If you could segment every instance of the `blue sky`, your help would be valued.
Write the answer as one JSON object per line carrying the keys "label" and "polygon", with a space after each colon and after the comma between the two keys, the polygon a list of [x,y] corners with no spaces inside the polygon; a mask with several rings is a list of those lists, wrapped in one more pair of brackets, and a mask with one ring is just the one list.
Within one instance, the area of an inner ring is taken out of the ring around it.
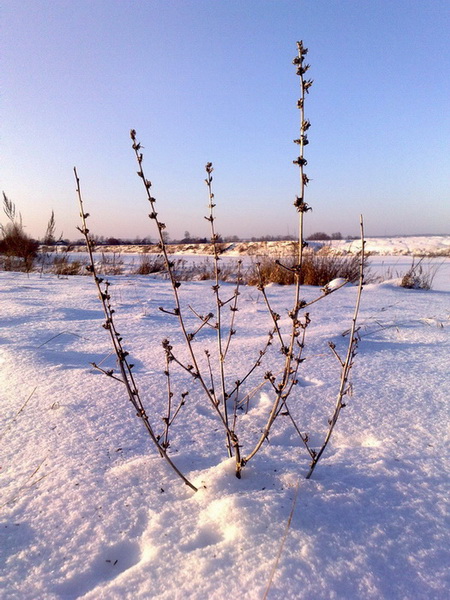
{"label": "blue sky", "polygon": [[450,5],[447,0],[121,0],[35,0],[4,0],[2,6],[0,116],[0,187],[15,202],[31,235],[42,238],[52,208],[64,237],[77,238],[78,212],[72,168],[77,166],[93,231],[98,235],[128,237],[155,235],[131,150],[128,130],[135,128],[144,147],[145,168],[170,236],[177,238],[184,234],[207,235],[204,164],[213,161],[219,232],[225,235],[251,236],[295,234],[297,217],[292,203],[298,191],[298,171],[292,163],[297,149],[292,140],[298,136],[298,82],[292,62],[300,38],[309,49],[310,74],[314,81],[305,110],[312,123],[307,150],[309,184],[306,200],[314,207],[307,217],[306,234],[317,230],[357,234],[360,212],[365,217],[367,235],[450,233],[449,149],[450,131],[450,47],[448,40]]}

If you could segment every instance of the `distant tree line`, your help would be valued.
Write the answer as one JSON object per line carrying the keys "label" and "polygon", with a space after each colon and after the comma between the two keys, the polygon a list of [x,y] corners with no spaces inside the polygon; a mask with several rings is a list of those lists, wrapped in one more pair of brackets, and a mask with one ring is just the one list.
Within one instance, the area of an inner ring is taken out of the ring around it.
{"label": "distant tree line", "polygon": [[[6,225],[0,225],[0,254],[12,257],[13,256],[20,258],[27,267],[33,260],[40,245],[49,247],[57,245],[85,245],[83,238],[72,241],[63,238],[63,234],[56,236],[56,223],[53,209],[44,236],[40,241],[32,238],[25,233],[21,214],[16,212],[16,207],[3,192],[3,211],[8,219]],[[150,237],[121,238],[112,236],[100,236],[92,235],[92,241],[97,246],[150,245],[154,243]],[[262,242],[294,240],[294,236],[289,235],[266,235],[248,238],[240,238],[236,235],[218,236],[218,243],[235,243],[243,241]],[[181,239],[171,239],[168,232],[164,230],[165,244],[192,244],[209,243],[211,238],[192,236],[187,229]],[[339,232],[329,234],[319,231],[310,235],[305,239],[313,241],[322,241],[341,240],[344,236]]]}
{"label": "distant tree line", "polygon": [[336,232],[329,235],[327,233],[323,232],[315,232],[307,237],[306,239],[308,240],[315,241],[325,241],[338,240],[342,240],[343,238],[342,234],[340,232]]}

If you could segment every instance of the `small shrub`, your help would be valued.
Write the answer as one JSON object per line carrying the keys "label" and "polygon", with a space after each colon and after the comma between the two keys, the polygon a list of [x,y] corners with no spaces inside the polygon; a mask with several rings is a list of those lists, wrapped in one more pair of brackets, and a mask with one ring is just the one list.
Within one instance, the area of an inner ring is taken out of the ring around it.
{"label": "small shrub", "polygon": [[60,276],[85,275],[87,274],[86,268],[87,264],[87,260],[75,260],[71,261],[66,254],[62,255],[58,255],[54,256],[52,261],[49,266],[50,272]]}
{"label": "small shrub", "polygon": [[[323,286],[337,278],[343,278],[353,283],[359,279],[360,265],[360,255],[348,256],[342,256],[309,252],[304,255],[301,271],[301,285]],[[290,285],[295,283],[295,272],[293,268],[296,263],[295,257],[289,257],[285,260],[279,260],[268,257],[264,257],[260,262],[254,264],[244,278],[245,282],[250,285],[259,285],[261,276],[262,284],[275,283],[282,285]]]}
{"label": "small shrub", "polygon": [[1,240],[0,241],[0,254],[4,255],[3,266],[4,270],[31,272],[39,245],[39,243],[26,234],[23,227],[21,215],[16,218],[16,211],[14,203],[3,193],[3,199],[4,211],[9,221],[6,225],[0,225]]}
{"label": "small shrub", "polygon": [[440,265],[424,265],[424,259],[422,258],[416,263],[414,258],[410,268],[402,278],[400,285],[401,287],[409,289],[414,289],[431,290],[433,282]]}
{"label": "small shrub", "polygon": [[150,255],[146,253],[139,256],[139,262],[138,266],[134,269],[133,273],[139,275],[147,275],[155,273],[163,272],[165,268],[164,258],[160,255]]}
{"label": "small shrub", "polygon": [[[182,274],[169,252],[166,224],[160,220],[156,207],[156,199],[151,192],[152,184],[144,172],[142,147],[133,128],[130,133],[133,149],[138,166],[137,174],[143,184],[150,209],[149,217],[155,224],[159,239],[158,246],[165,262],[165,272],[173,291],[169,305],[159,307],[160,311],[179,324],[178,332],[184,340],[184,351],[166,336],[161,342],[165,357],[164,375],[166,379],[166,408],[157,415],[147,413],[122,336],[117,329],[108,280],[98,276],[89,230],[76,167],[74,172],[81,219],[79,230],[85,238],[90,260],[88,267],[93,276],[104,315],[103,327],[108,333],[117,360],[116,369],[106,369],[94,363],[94,368],[121,382],[136,415],[140,418],[158,453],[193,491],[198,491],[173,462],[169,454],[174,420],[189,400],[190,386],[184,383],[187,376],[197,391],[201,389],[205,400],[221,426],[227,455],[235,458],[235,475],[239,478],[244,467],[266,446],[274,424],[280,415],[289,419],[309,457],[310,465],[306,478],[310,478],[318,462],[326,449],[342,409],[347,405],[346,398],[351,392],[350,376],[359,341],[357,321],[363,284],[364,248],[363,222],[361,217],[361,256],[354,257],[304,252],[303,217],[311,208],[305,201],[306,186],[310,180],[305,171],[304,147],[309,143],[307,133],[312,123],[305,117],[304,101],[314,80],[303,77],[311,66],[303,62],[308,51],[300,40],[293,62],[300,80],[300,97],[296,104],[300,114],[300,136],[295,141],[298,156],[291,162],[299,168],[300,185],[294,204],[299,215],[298,255],[286,260],[286,264],[266,259],[256,267],[258,288],[271,322],[270,331],[248,353],[243,373],[240,357],[231,360],[229,350],[235,344],[236,322],[239,306],[242,262],[238,261],[235,286],[221,285],[227,268],[222,259],[222,240],[216,230],[215,197],[212,185],[214,168],[210,161],[205,165],[209,212],[205,219],[210,222],[213,268],[212,303],[212,312],[198,311],[190,304],[186,306],[181,298]],[[311,320],[308,307],[339,288],[324,290],[310,302],[301,299],[301,283],[324,285],[339,276],[355,281],[355,266],[358,266],[359,282],[345,355],[329,342],[330,360],[337,359],[340,365],[339,386],[330,408],[331,416],[325,426],[321,443],[312,442],[305,426],[297,422],[297,416],[289,410],[288,400],[297,392],[307,333]],[[287,273],[296,283],[292,306],[285,321],[272,307],[272,301],[263,281],[262,266],[266,269],[264,277],[273,278],[272,271]],[[268,386],[272,402],[264,417],[265,424],[258,423],[248,431],[241,428],[240,410],[261,386]],[[196,334],[210,329],[211,338],[204,348],[204,337]],[[203,274],[210,276],[209,268],[203,268]],[[203,300],[204,290],[198,290]],[[179,336],[174,332],[175,343]]]}
{"label": "small shrub", "polygon": [[[214,280],[216,276],[216,268],[212,261],[208,258],[200,263],[192,265],[193,266],[181,270],[176,267],[177,277],[182,281],[194,280],[199,281]],[[222,263],[218,269],[218,273],[220,281],[236,281],[236,266],[234,262],[229,263]]]}
{"label": "small shrub", "polygon": [[102,253],[102,258],[100,262],[97,267],[97,272],[106,275],[118,275],[122,274],[123,270],[123,258],[122,260],[120,252],[114,252],[110,254],[112,255]]}

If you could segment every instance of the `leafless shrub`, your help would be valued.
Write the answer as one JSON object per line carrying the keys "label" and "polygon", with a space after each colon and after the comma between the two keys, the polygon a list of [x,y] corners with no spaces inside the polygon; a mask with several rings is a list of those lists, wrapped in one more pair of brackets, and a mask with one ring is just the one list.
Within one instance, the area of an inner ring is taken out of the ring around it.
{"label": "leafless shrub", "polygon": [[1,236],[0,243],[0,255],[3,255],[3,269],[9,271],[24,271],[28,273],[32,270],[39,245],[38,243],[25,233],[20,212],[17,216],[15,204],[3,193],[3,210],[7,217],[8,221],[5,225],[0,225],[0,232]]}
{"label": "leafless shrub", "polygon": [[409,289],[415,289],[430,290],[437,272],[441,264],[426,264],[424,258],[421,258],[417,263],[414,257],[411,266],[407,272],[403,276],[401,280],[400,286]]}
{"label": "leafless shrub", "polygon": [[[343,278],[352,283],[358,281],[360,268],[360,255],[347,256],[329,255],[312,252],[304,253],[300,281],[301,285],[322,286],[337,278]],[[296,263],[296,258],[292,257],[284,261],[282,265],[279,259],[275,259],[268,257],[263,257],[254,263],[248,273],[244,275],[244,282],[250,285],[258,285],[261,279],[264,284],[273,283],[281,285],[294,285],[296,275],[294,267]]]}
{"label": "leafless shrub", "polygon": [[[304,169],[307,163],[304,154],[311,123],[305,118],[304,103],[313,81],[304,77],[310,66],[304,62],[307,50],[301,42],[297,42],[298,53],[293,62],[300,80],[300,98],[297,104],[300,114],[300,137],[293,142],[298,145],[298,156],[293,162],[300,172],[300,188],[294,202],[298,217],[298,242],[295,247],[295,256],[283,262],[275,261],[276,268],[286,271],[292,279],[292,297],[287,321],[272,309],[270,293],[265,286],[275,267],[270,266],[268,275],[263,274],[261,263],[256,265],[258,277],[257,286],[266,307],[271,326],[264,343],[254,350],[254,357],[247,357],[247,370],[238,374],[229,357],[237,331],[236,326],[241,286],[243,281],[242,264],[239,260],[233,286],[221,285],[225,271],[222,254],[222,241],[216,230],[215,197],[213,190],[213,166],[209,161],[205,168],[210,212],[204,218],[210,223],[213,269],[203,269],[203,273],[212,279],[212,311],[202,314],[190,305],[186,306],[181,300],[182,275],[170,253],[166,225],[160,218],[152,191],[152,184],[144,172],[142,147],[135,130],[131,130],[132,145],[138,165],[137,173],[143,184],[150,209],[149,217],[156,226],[159,241],[157,247],[164,261],[166,275],[172,288],[172,299],[169,305],[159,307],[160,311],[178,323],[180,336],[184,343],[184,350],[167,338],[161,340],[166,360],[165,369],[167,402],[163,417],[164,429],[158,433],[145,409],[124,344],[122,335],[117,332],[111,300],[109,281],[100,276],[93,255],[93,243],[86,222],[89,215],[84,210],[78,175],[74,168],[82,220],[81,231],[85,238],[90,260],[89,270],[93,275],[105,316],[103,327],[108,332],[117,360],[117,368],[106,371],[98,365],[93,366],[123,384],[129,399],[161,456],[169,463],[180,478],[195,491],[194,486],[174,464],[168,453],[173,425],[184,406],[189,404],[189,389],[176,393],[174,388],[189,382],[203,393],[204,399],[222,428],[228,456],[234,457],[236,476],[240,478],[242,470],[265,445],[274,423],[280,415],[289,419],[310,459],[309,479],[326,448],[341,411],[346,405],[346,397],[351,395],[350,373],[355,359],[359,339],[357,321],[363,283],[364,261],[363,225],[361,220],[361,256],[357,258],[311,255],[305,253],[304,216],[311,209],[305,201],[306,188],[310,180]],[[298,391],[299,373],[303,362],[307,333],[311,322],[309,306],[338,290],[343,285],[326,286],[339,273],[347,279],[359,281],[346,351],[341,355],[334,344],[329,343],[329,359],[339,361],[340,381],[332,415],[324,429],[323,442],[314,448],[308,434],[290,410],[290,398]],[[239,409],[245,406],[253,392],[266,385],[272,397],[264,425],[256,428],[257,433],[248,440],[242,435]],[[325,286],[313,300],[305,301],[300,285],[307,283]],[[200,332],[209,331],[214,342],[204,348]],[[340,271],[333,270],[332,263],[339,264]],[[354,261],[359,266],[356,276]],[[316,261],[308,268],[308,261]]]}
{"label": "leafless shrub", "polygon": [[146,253],[139,256],[139,263],[133,271],[134,274],[141,275],[148,275],[163,272],[165,269],[164,258],[160,255],[153,255]]}
{"label": "leafless shrub", "polygon": [[124,262],[122,258],[120,252],[114,252],[110,253],[101,253],[101,259],[97,266],[97,273],[105,275],[119,275],[123,273],[123,268]]}

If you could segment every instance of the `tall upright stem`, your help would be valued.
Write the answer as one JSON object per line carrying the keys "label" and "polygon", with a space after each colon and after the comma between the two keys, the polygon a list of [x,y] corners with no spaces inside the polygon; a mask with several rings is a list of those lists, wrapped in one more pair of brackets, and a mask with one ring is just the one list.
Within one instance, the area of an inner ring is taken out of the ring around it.
{"label": "tall upright stem", "polygon": [[[225,358],[223,349],[222,312],[222,308],[223,304],[220,298],[220,277],[219,260],[218,235],[215,229],[215,219],[214,210],[215,206],[212,188],[212,174],[213,168],[212,163],[208,162],[205,167],[207,175],[205,180],[208,189],[209,209],[209,215],[206,219],[210,222],[211,232],[211,240],[213,247],[215,282],[213,289],[215,295],[217,316],[216,329],[221,387],[224,418],[228,428],[229,425],[226,386],[225,379]],[[233,454],[230,434],[227,429],[226,440],[226,444],[229,457]]]}
{"label": "tall upright stem", "polygon": [[294,203],[299,213],[298,250],[298,261],[294,268],[295,272],[295,294],[294,305],[289,314],[292,323],[290,337],[288,346],[282,346],[282,351],[285,355],[285,363],[281,381],[276,387],[276,396],[266,424],[260,437],[252,451],[243,459],[243,465],[247,462],[257,453],[268,436],[271,428],[279,412],[279,408],[286,399],[290,392],[290,382],[296,375],[298,368],[293,368],[293,362],[295,358],[295,343],[302,328],[306,328],[310,319],[305,315],[305,323],[301,323],[299,319],[299,312],[302,305],[300,300],[301,282],[301,272],[303,261],[304,234],[303,229],[304,213],[310,209],[304,200],[305,188],[309,180],[304,171],[304,166],[308,163],[304,157],[304,148],[308,142],[306,132],[310,126],[310,122],[305,119],[304,107],[305,97],[312,84],[312,80],[305,80],[304,75],[309,68],[304,62],[307,51],[302,42],[297,42],[298,55],[293,59],[293,64],[297,66],[297,74],[300,78],[300,98],[297,105],[300,111],[300,137],[294,141],[299,147],[299,156],[293,162],[299,166],[300,180],[300,194]]}

